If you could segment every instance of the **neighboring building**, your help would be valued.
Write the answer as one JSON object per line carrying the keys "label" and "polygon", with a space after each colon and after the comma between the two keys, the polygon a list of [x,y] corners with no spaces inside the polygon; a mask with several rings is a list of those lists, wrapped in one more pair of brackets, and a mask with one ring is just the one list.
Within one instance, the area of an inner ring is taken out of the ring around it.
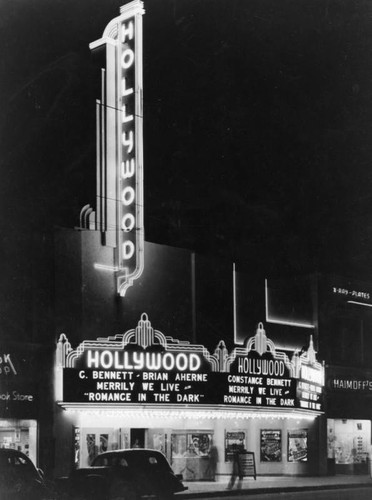
{"label": "neighboring building", "polygon": [[[327,454],[330,473],[368,473],[368,463],[371,441],[372,389],[372,360],[368,354],[372,348],[372,338],[370,334],[372,326],[372,284],[363,281],[335,275],[318,275],[299,277],[295,280],[281,279],[267,281],[266,307],[267,317],[276,314],[276,320],[284,322],[301,322],[313,326],[316,333],[319,356],[326,362],[325,379],[325,409],[327,420]],[[275,296],[282,298],[280,305]],[[307,297],[307,305],[303,301]],[[269,304],[272,297],[273,303]]]}
{"label": "neighboring building", "polygon": [[328,445],[328,457],[330,461],[335,461],[335,473],[368,473],[368,460],[370,455],[372,407],[372,360],[369,354],[372,348],[372,338],[370,333],[372,328],[372,284],[357,280],[339,276],[321,276],[319,280],[319,317],[320,347],[323,358],[327,361],[326,374]]}
{"label": "neighboring building", "polygon": [[[53,406],[54,402],[53,383],[54,354],[55,350],[53,343],[54,316],[53,307],[54,300],[53,255],[52,235],[40,232],[37,237],[28,230],[3,233],[3,247],[7,256],[6,262],[7,270],[3,265],[3,279],[0,288],[1,299],[0,328],[1,347],[0,352],[0,447],[14,448],[25,453],[48,474],[53,474],[54,447],[53,434]],[[26,258],[22,250],[25,245],[33,259]],[[42,272],[46,267],[50,272]]]}

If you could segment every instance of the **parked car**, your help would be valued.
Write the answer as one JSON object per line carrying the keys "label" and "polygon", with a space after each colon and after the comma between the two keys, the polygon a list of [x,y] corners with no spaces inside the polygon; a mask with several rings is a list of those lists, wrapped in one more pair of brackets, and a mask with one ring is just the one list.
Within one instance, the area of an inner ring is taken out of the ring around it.
{"label": "parked car", "polygon": [[0,496],[1,500],[52,500],[54,496],[52,489],[44,479],[43,472],[35,467],[32,461],[23,453],[14,449],[0,448]]}
{"label": "parked car", "polygon": [[188,489],[182,484],[182,476],[175,475],[165,456],[161,452],[149,449],[129,449],[106,452],[99,455],[94,459],[91,467],[73,470],[69,477],[57,479],[56,486],[62,497],[73,499],[100,500],[136,500],[145,496],[151,496],[161,500],[170,500],[175,493]]}

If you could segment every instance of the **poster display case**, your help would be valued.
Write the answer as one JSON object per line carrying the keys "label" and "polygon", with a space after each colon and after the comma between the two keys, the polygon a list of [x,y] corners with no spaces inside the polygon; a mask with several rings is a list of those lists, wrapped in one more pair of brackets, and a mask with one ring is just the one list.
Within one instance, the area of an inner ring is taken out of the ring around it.
{"label": "poster display case", "polygon": [[281,462],[282,458],[282,441],[281,430],[260,430],[260,462]]}
{"label": "poster display case", "polygon": [[293,463],[298,462],[306,462],[308,459],[308,429],[298,430],[288,431],[288,461]]}
{"label": "poster display case", "polygon": [[244,451],[246,448],[246,430],[239,430],[235,431],[225,431],[225,462],[234,462],[234,455],[237,451],[239,453]]}

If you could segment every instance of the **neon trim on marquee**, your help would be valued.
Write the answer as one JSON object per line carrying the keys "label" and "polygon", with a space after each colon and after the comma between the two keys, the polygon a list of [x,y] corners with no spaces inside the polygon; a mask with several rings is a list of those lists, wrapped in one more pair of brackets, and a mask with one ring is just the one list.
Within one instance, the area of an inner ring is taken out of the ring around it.
{"label": "neon trim on marquee", "polygon": [[237,346],[230,353],[222,340],[212,354],[202,345],[181,341],[165,335],[152,327],[147,315],[143,314],[136,328],[111,337],[83,341],[76,349],[72,348],[65,335],[61,335],[57,345],[57,367],[59,391],[59,404],[65,408],[73,406],[78,407],[85,404],[123,405],[193,405],[197,407],[244,408],[257,409],[261,408],[301,410],[321,412],[324,381],[324,366],[318,362],[311,337],[308,349],[304,352],[296,351],[289,356],[286,352],[277,350],[273,342],[267,337],[262,322],[258,326],[255,336],[246,339],[244,346]]}

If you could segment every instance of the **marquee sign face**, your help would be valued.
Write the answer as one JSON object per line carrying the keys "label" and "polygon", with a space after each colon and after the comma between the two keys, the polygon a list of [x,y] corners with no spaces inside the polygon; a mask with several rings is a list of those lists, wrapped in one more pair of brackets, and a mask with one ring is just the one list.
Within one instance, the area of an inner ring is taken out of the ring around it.
{"label": "marquee sign face", "polygon": [[230,354],[222,340],[212,355],[204,346],[174,339],[152,328],[146,314],[143,314],[136,328],[116,336],[83,342],[73,350],[65,335],[61,335],[57,347],[57,366],[62,372],[61,406],[102,405],[126,406],[142,404],[147,405],[209,407],[260,408],[300,410],[307,412],[322,412],[322,387],[324,383],[324,368],[316,359],[312,341],[307,351],[301,354],[295,352],[290,360],[285,352],[277,351],[273,342],[268,339],[261,323],[258,328],[255,336],[248,339],[244,347],[236,347]]}
{"label": "marquee sign face", "polygon": [[135,0],[120,8],[120,16],[111,21],[105,30],[102,38],[90,45],[91,51],[104,52],[105,66],[102,70],[101,98],[97,104],[97,205],[95,213],[88,205],[81,212],[81,227],[102,231],[102,245],[113,249],[113,254],[102,253],[108,261],[97,262],[94,268],[115,273],[117,278],[117,291],[123,297],[126,291],[142,273],[144,264],[143,259],[144,232],[143,223],[143,153],[142,66],[142,28],[143,2]]}

